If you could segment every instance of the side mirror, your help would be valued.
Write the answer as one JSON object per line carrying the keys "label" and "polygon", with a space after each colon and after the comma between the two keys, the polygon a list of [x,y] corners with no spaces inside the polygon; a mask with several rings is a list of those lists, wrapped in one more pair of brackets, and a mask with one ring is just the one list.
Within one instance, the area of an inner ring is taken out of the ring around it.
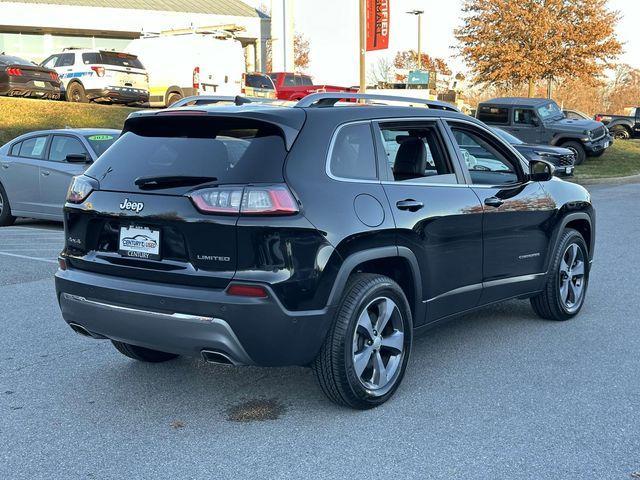
{"label": "side mirror", "polygon": [[90,163],[93,161],[85,154],[68,154],[66,157],[66,161],[70,163]]}
{"label": "side mirror", "polygon": [[533,160],[529,162],[530,175],[531,181],[542,182],[548,181],[552,179],[555,171],[555,167],[551,164],[545,161],[539,160]]}

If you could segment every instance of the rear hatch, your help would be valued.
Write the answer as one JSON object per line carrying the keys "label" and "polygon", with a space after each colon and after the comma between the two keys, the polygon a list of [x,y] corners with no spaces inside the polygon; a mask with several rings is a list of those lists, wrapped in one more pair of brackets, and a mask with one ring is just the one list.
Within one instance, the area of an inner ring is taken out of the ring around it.
{"label": "rear hatch", "polygon": [[246,204],[245,191],[267,188],[284,188],[283,167],[287,151],[281,130],[273,124],[252,119],[203,115],[163,114],[128,119],[123,135],[84,174],[95,180],[94,190],[83,204],[68,205],[64,212],[67,238],[66,253],[75,267],[96,272],[152,281],[218,288],[224,288],[233,276],[237,267],[236,224],[240,215],[240,203]]}
{"label": "rear hatch", "polygon": [[86,64],[90,63],[99,66],[103,66],[105,70],[105,76],[109,81],[109,86],[125,87],[143,90],[148,90],[148,78],[147,73],[143,65],[137,56],[131,54],[105,51],[101,51],[97,53],[83,54],[83,62]]}

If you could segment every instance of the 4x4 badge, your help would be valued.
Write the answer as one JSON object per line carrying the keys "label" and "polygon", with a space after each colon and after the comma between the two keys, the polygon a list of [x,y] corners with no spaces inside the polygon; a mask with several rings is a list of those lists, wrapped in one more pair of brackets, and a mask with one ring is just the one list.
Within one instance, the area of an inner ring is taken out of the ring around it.
{"label": "4x4 badge", "polygon": [[124,200],[119,206],[121,210],[129,210],[138,213],[142,211],[144,207],[144,203],[142,202],[132,202],[127,198],[124,199]]}

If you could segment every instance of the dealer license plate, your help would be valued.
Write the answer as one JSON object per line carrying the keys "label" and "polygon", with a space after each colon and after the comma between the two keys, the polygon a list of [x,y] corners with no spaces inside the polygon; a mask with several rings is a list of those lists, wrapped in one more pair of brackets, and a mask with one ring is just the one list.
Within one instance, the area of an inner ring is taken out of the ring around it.
{"label": "dealer license plate", "polygon": [[34,81],[34,85],[37,87],[44,88],[45,86],[45,82],[41,81]]}
{"label": "dealer license plate", "polygon": [[125,256],[135,258],[156,260],[160,259],[160,231],[151,229],[146,227],[129,226],[127,227],[121,227],[119,241],[119,254]]}

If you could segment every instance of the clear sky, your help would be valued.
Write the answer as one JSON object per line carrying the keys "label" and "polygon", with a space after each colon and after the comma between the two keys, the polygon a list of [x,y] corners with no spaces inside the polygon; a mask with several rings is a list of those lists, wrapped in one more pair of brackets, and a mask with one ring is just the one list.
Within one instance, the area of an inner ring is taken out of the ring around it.
{"label": "clear sky", "polygon": [[[358,0],[295,0],[296,31],[303,33],[311,41],[311,64],[309,71],[319,83],[331,83],[354,85],[358,83]],[[433,56],[446,58],[454,70],[462,69],[463,65],[455,57],[452,48],[456,43],[452,32],[461,22],[461,0],[391,0],[391,27],[390,48],[385,51],[368,53],[368,63],[375,63],[380,56],[394,57],[396,51],[417,47],[417,18],[404,12],[417,8],[425,11],[423,18],[423,50]],[[618,27],[619,39],[625,43],[625,53],[621,60],[640,69],[640,0],[609,0],[610,8],[621,12],[622,19]],[[269,3],[264,0],[250,0],[246,3]]]}

